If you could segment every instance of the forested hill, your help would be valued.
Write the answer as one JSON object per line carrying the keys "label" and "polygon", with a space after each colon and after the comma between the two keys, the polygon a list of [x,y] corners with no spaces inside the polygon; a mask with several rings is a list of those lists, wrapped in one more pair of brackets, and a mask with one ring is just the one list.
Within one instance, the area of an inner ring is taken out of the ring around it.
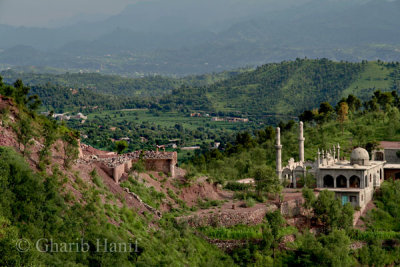
{"label": "forested hill", "polygon": [[212,113],[222,113],[226,115],[240,115],[254,117],[281,115],[288,116],[296,116],[305,110],[315,108],[322,102],[336,103],[343,97],[353,94],[363,100],[367,99],[375,90],[391,91],[400,89],[400,63],[369,62],[365,61],[357,63],[336,62],[325,59],[316,60],[304,59],[298,59],[294,61],[286,61],[279,63],[267,64],[251,70],[247,69],[196,76],[190,76],[178,79],[158,76],[133,79],[116,76],[86,73],[82,74],[37,74],[11,71],[6,71],[1,73],[7,83],[12,83],[17,79],[22,79],[32,87],[31,93],[38,94],[46,108],[62,112],[80,110],[84,107],[97,107],[105,109],[120,109],[145,107],[188,112],[197,110]]}
{"label": "forested hill", "polygon": [[259,67],[253,71],[245,72],[207,87],[194,88],[186,87],[174,90],[172,94],[166,96],[159,102],[172,107],[183,107],[195,110],[200,110],[229,113],[238,113],[252,115],[285,114],[291,114],[295,115],[304,110],[318,107],[319,103],[324,102],[335,103],[348,94],[353,94],[364,99],[377,89],[384,91],[398,90],[400,86],[400,63],[369,62],[365,61],[359,63],[335,62],[325,59],[316,60],[302,59],[274,64],[267,64]]}
{"label": "forested hill", "polygon": [[142,78],[129,78],[113,75],[105,75],[94,73],[68,73],[55,75],[49,74],[18,72],[11,70],[1,72],[1,75],[6,83],[13,83],[16,79],[20,79],[30,86],[42,86],[49,83],[57,86],[70,87],[76,89],[87,89],[98,93],[110,95],[133,96],[138,96],[142,97],[162,95],[168,93],[173,89],[179,88],[183,82],[176,79],[158,76],[150,76]]}
{"label": "forested hill", "polygon": [[85,89],[100,94],[119,96],[139,97],[144,98],[144,97],[161,96],[169,93],[174,89],[179,89],[182,85],[199,86],[205,86],[227,79],[247,70],[245,69],[239,69],[235,71],[228,71],[217,73],[188,76],[184,78],[177,78],[158,76],[147,76],[140,78],[131,78],[114,75],[107,75],[96,73],[65,73],[61,74],[35,73],[31,71],[27,71],[7,70],[0,73],[6,83],[11,84],[15,82],[15,80],[20,79],[29,86],[40,87],[46,87],[50,84],[60,88],[63,87],[69,87],[75,89]]}

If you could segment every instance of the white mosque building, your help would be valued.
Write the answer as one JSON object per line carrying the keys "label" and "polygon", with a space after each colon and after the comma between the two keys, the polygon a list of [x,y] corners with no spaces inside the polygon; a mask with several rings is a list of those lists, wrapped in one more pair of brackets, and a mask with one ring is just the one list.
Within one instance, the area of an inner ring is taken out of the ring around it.
{"label": "white mosque building", "polygon": [[304,149],[303,122],[299,123],[299,161],[295,163],[294,159],[290,159],[287,166],[282,168],[282,162],[281,158],[282,152],[282,147],[280,137],[280,129],[276,128],[276,171],[280,179],[288,181],[291,187],[297,188],[297,182],[309,172],[315,176],[317,184],[317,191],[326,190],[333,191],[343,204],[350,202],[355,207],[360,207],[362,210],[372,198],[376,188],[379,187],[384,178],[384,168],[386,161],[373,161],[366,150],[362,148],[357,148],[352,151],[350,161],[346,160],[340,159],[340,144],[332,150],[323,152],[318,151],[318,156],[315,162],[305,162],[304,157]]}

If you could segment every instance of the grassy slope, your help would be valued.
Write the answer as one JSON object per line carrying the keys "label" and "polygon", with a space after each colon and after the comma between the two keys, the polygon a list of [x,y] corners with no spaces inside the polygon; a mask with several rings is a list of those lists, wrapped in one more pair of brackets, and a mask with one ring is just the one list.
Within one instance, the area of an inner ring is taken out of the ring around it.
{"label": "grassy slope", "polygon": [[[207,101],[214,111],[246,113],[259,116],[263,114],[297,114],[306,109],[318,107],[321,102],[327,101],[333,104],[338,102],[342,97],[354,94],[362,99],[366,99],[376,90],[389,91],[394,89],[395,78],[392,74],[395,69],[400,67],[377,62],[356,63],[336,62],[323,60],[301,60],[263,65],[255,70],[242,73],[227,80],[216,83],[208,88],[202,101]],[[177,103],[181,103],[189,97],[178,91],[171,101]],[[196,106],[189,103],[189,107],[196,109]],[[197,93],[202,90],[192,89]]]}
{"label": "grassy slope", "polygon": [[372,94],[375,89],[380,89],[383,91],[390,91],[392,87],[393,83],[392,79],[389,75],[392,73],[392,69],[386,66],[379,65],[377,62],[369,62],[366,66],[363,72],[361,72],[355,81],[348,87],[342,92],[342,96],[345,97],[350,94],[354,94],[362,98],[368,97]]}

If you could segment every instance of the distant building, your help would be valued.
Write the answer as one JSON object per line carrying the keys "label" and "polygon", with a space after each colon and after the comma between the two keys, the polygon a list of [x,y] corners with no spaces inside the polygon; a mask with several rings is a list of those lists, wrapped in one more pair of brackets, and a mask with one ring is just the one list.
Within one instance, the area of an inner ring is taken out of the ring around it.
{"label": "distant building", "polygon": [[87,116],[86,116],[81,113],[76,114],[78,115],[72,116],[70,117],[73,119],[78,119],[87,120]]}
{"label": "distant building", "polygon": [[210,119],[212,120],[210,121],[219,122],[225,121],[225,119],[224,118],[214,117]]}
{"label": "distant building", "polygon": [[385,162],[384,169],[385,179],[400,179],[400,142],[385,141],[381,141],[378,149],[372,151],[372,160]]}
{"label": "distant building", "polygon": [[218,149],[220,147],[221,143],[219,142],[214,142],[213,144],[213,148],[216,149]]}
{"label": "distant building", "polygon": [[249,122],[249,119],[247,118],[238,118],[235,117],[231,118],[227,118],[228,123],[229,122],[235,123],[242,122],[240,123],[245,123]]}
{"label": "distant building", "polygon": [[53,116],[51,116],[57,120],[66,121],[67,121],[71,119],[71,116],[68,116],[64,114],[53,114]]}
{"label": "distant building", "polygon": [[249,119],[247,118],[228,117],[226,118],[214,117],[210,120],[216,122],[226,121],[232,123],[245,123],[249,122]]}
{"label": "distant building", "polygon": [[182,147],[181,150],[199,150],[200,148],[200,146],[194,146],[190,147]]}
{"label": "distant building", "polygon": [[201,117],[201,114],[199,113],[191,113],[190,116],[193,117]]}

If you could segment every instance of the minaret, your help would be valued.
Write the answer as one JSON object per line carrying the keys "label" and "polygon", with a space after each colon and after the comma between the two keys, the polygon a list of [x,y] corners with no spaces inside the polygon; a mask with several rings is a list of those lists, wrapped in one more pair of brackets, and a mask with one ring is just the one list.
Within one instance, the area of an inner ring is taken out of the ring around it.
{"label": "minaret", "polygon": [[282,146],[280,140],[280,129],[278,126],[276,129],[276,146],[275,144],[276,152],[276,172],[280,180],[282,179]]}
{"label": "minaret", "polygon": [[340,145],[338,142],[337,149],[338,149],[337,156],[339,162],[340,160]]}
{"label": "minaret", "polygon": [[304,162],[304,143],[305,139],[304,137],[303,122],[300,122],[299,127],[299,160],[300,162]]}
{"label": "minaret", "polygon": [[319,167],[321,163],[321,153],[319,147],[318,149],[318,153],[317,151],[318,156],[317,161],[317,166]]}

